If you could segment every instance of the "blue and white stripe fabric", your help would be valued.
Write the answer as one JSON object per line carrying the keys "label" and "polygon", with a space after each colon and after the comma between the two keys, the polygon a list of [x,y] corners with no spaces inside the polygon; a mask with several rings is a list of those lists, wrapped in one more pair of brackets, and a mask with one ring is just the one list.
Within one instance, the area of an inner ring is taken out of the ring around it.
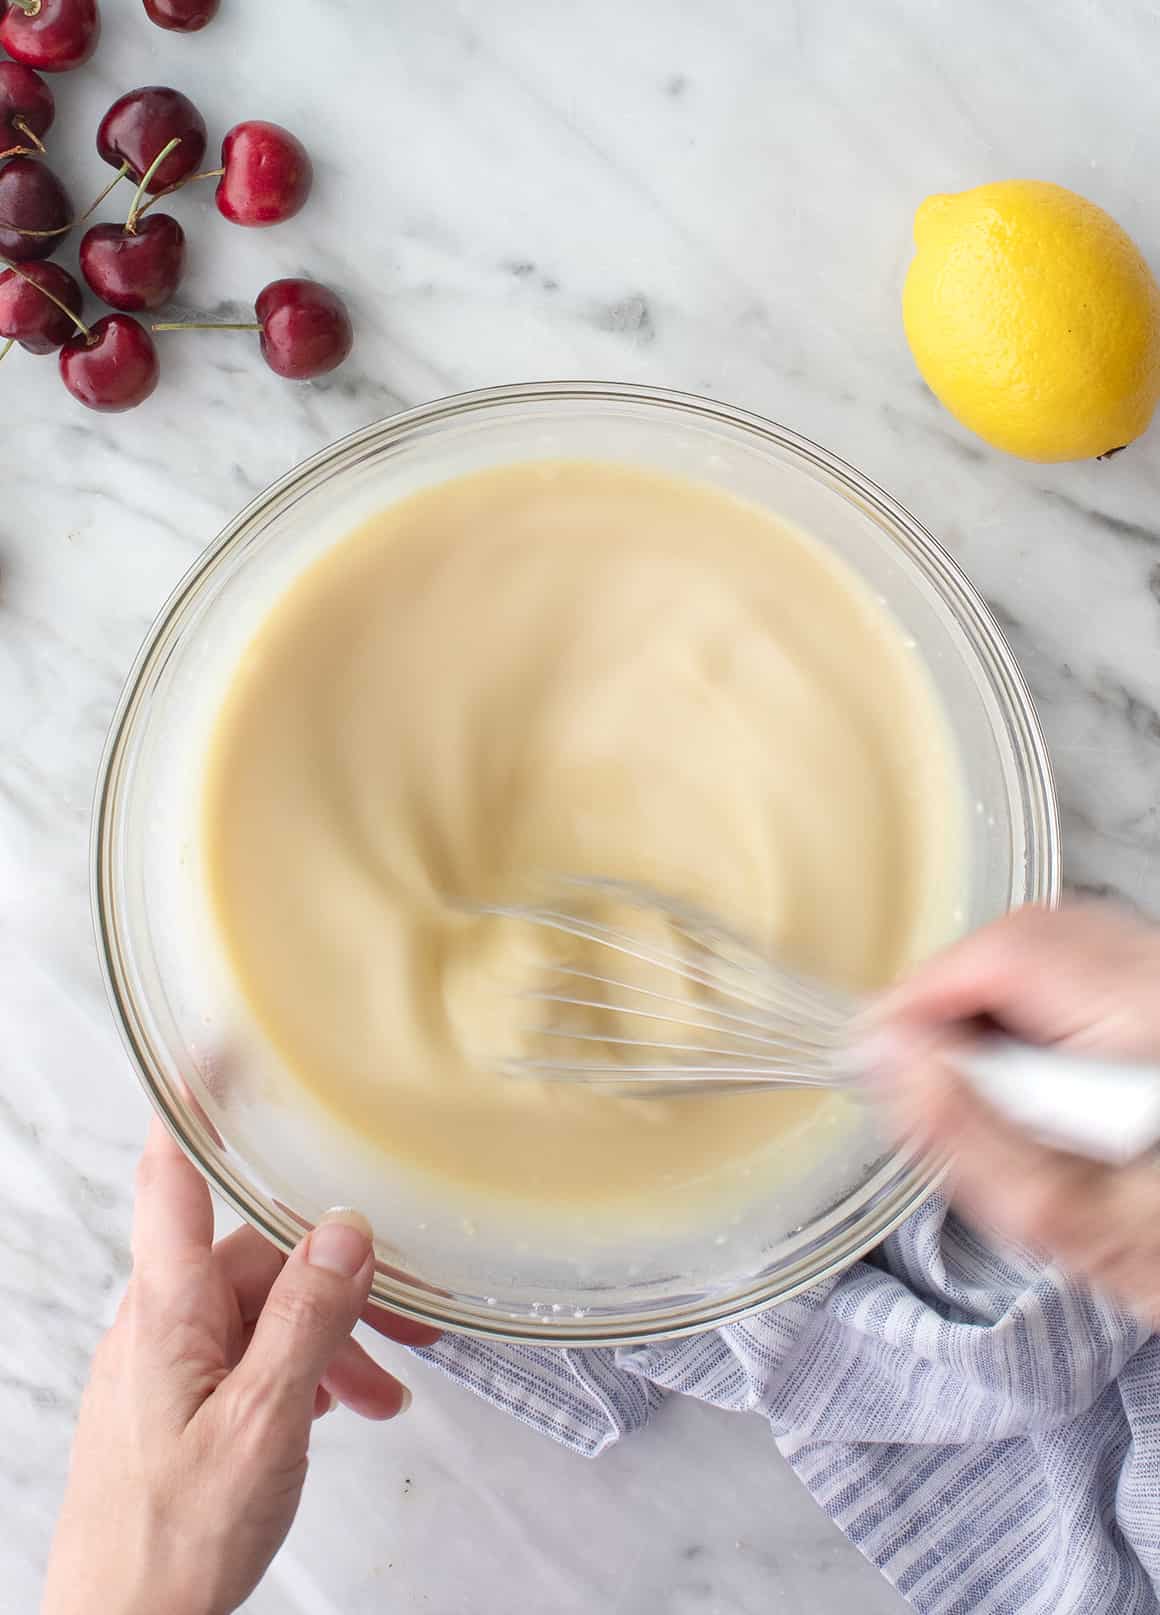
{"label": "blue and white stripe fabric", "polygon": [[616,1351],[498,1346],[450,1336],[422,1355],[509,1413],[589,1457],[642,1426],[665,1394],[675,1392],[764,1417],[781,1452],[824,1510],[923,1615],[1160,1615],[1160,1343],[1145,1328],[1016,1249],[997,1249],[968,1229],[935,1196],[864,1262],[779,1308],[698,1338]]}

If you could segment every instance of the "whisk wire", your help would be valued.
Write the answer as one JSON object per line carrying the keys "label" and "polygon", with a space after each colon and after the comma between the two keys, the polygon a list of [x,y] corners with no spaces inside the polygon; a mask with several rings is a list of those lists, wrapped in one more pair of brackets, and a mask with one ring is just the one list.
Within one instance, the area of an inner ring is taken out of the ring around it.
{"label": "whisk wire", "polygon": [[[562,1021],[532,1028],[529,1034],[561,1047],[574,1044],[577,1058],[525,1057],[502,1060],[502,1068],[512,1075],[594,1084],[627,1095],[746,1091],[762,1086],[827,1087],[841,1079],[850,1009],[841,995],[770,964],[710,918],[676,907],[652,892],[617,882],[573,879],[566,883],[593,898],[633,906],[688,947],[670,949],[632,931],[563,906],[490,905],[482,913],[543,927],[673,978],[673,990],[565,961],[548,965],[552,985],[520,994],[521,1000],[584,1012],[583,1025]],[[608,1053],[602,1060],[582,1058],[581,1050],[597,1045]],[[632,1034],[650,1024],[659,1029],[656,1037]],[[688,1042],[680,1034],[704,1034],[704,1038]]]}
{"label": "whisk wire", "polygon": [[[716,1048],[708,1045],[658,1041],[652,1039],[623,1037],[600,1032],[585,1032],[563,1028],[544,1028],[539,1030],[542,1036],[578,1042],[589,1042],[604,1045],[650,1049],[668,1052],[683,1052],[706,1056],[716,1056],[736,1060],[744,1059],[743,1055],[734,1050]],[[799,1068],[800,1062],[778,1057],[767,1057],[763,1062],[763,1068],[771,1071],[782,1069],[788,1072]]]}
{"label": "whisk wire", "polygon": [[584,1075],[609,1086],[653,1090],[653,1078],[666,1078],[670,1087],[677,1088],[683,1086],[705,1088],[707,1079],[713,1079],[713,1091],[728,1087],[736,1078],[742,1086],[769,1085],[803,1087],[832,1086],[830,1079],[799,1074],[797,1068],[780,1080],[765,1063],[759,1066],[728,1068],[727,1081],[719,1064],[698,1066],[679,1062],[669,1066],[651,1063],[638,1066],[605,1063],[562,1062],[521,1058],[504,1062],[504,1069],[519,1074],[533,1074],[563,1079]]}
{"label": "whisk wire", "polygon": [[[660,915],[668,928],[684,938],[700,953],[705,953],[751,978],[749,991],[736,995],[747,1002],[765,1002],[782,1019],[789,1005],[798,1013],[815,1015],[824,1023],[840,1022],[851,1013],[851,1002],[823,983],[805,979],[779,963],[776,967],[723,927],[708,913],[677,904],[638,884],[600,878],[567,876],[565,884],[583,893],[597,893],[605,899],[620,899],[638,909]],[[682,975],[685,961],[675,953],[665,956]],[[630,933],[608,930],[631,946],[638,941]],[[719,977],[711,974],[709,983],[715,990],[720,987]],[[525,919],[535,911],[519,910]],[[569,910],[567,917],[574,920],[578,917]]]}
{"label": "whisk wire", "polygon": [[[758,985],[745,992],[730,986],[719,975],[691,964],[680,955],[663,950],[646,949],[630,934],[562,910],[502,905],[488,905],[483,912],[499,917],[511,918],[538,925],[607,947],[639,962],[665,970],[736,1002],[759,1008],[761,990]],[[797,978],[784,971],[785,993],[770,994],[769,1005],[784,1014],[787,999],[828,1019],[835,1012],[820,993],[810,990]],[[758,965],[743,964],[715,949],[710,949],[692,933],[681,930],[701,951],[709,951],[732,967],[745,969],[760,978]],[[633,984],[609,982],[621,988],[631,988]],[[757,993],[759,1004],[753,1003]]]}
{"label": "whisk wire", "polygon": [[[638,1016],[662,1022],[674,1022],[703,1030],[728,1033],[740,1039],[764,1043],[770,1046],[784,1046],[787,1040],[786,1034],[773,1031],[768,1022],[698,1003],[698,1013],[717,1017],[726,1024],[720,1025],[685,1017],[675,1017],[653,1009],[618,1003],[608,999],[586,998],[541,990],[530,990],[522,996],[529,1001],[553,1002],[597,1010],[613,1010],[618,1014]],[[684,1008],[687,1004],[680,997],[567,966],[556,966],[556,973],[572,979],[585,980],[657,1002]],[[838,1046],[839,1039],[832,1034],[813,1038],[803,1032],[794,1032],[795,1040],[804,1046],[823,1052]],[[751,1031],[738,1030],[745,1027],[756,1029]]]}

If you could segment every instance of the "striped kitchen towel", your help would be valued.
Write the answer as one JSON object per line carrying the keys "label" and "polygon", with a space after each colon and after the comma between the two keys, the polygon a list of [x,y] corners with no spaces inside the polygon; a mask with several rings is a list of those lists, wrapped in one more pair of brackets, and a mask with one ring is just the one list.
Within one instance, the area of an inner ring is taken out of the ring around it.
{"label": "striped kitchen towel", "polygon": [[677,1392],[764,1417],[781,1452],[824,1510],[923,1615],[1160,1615],[1160,1344],[1146,1329],[1016,1249],[997,1249],[962,1224],[935,1196],[865,1261],[789,1303],[698,1338],[616,1351],[504,1346],[449,1336],[422,1355],[512,1415],[588,1457],[642,1426],[666,1392]]}

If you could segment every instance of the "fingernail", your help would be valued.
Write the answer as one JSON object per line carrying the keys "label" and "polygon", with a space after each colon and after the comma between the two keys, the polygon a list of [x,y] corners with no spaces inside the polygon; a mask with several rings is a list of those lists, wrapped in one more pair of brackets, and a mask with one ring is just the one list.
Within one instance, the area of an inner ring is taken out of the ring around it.
{"label": "fingernail", "polygon": [[350,1208],[332,1208],[310,1235],[307,1256],[310,1265],[330,1271],[347,1278],[353,1278],[361,1270],[371,1251],[373,1238],[372,1227],[362,1214]]}
{"label": "fingernail", "polygon": [[411,1390],[407,1387],[403,1385],[400,1404],[395,1417],[398,1417],[407,1412],[411,1405],[413,1400],[413,1396]]}

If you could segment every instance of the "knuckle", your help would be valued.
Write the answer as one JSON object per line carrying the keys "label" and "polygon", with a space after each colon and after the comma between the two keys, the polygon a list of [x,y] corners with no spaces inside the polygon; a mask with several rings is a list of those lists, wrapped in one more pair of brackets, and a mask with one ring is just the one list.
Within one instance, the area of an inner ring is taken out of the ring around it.
{"label": "knuckle", "polygon": [[235,1381],[228,1380],[218,1429],[225,1435],[229,1450],[231,1470],[245,1488],[257,1478],[264,1492],[269,1492],[271,1476],[289,1464],[301,1459],[308,1434],[308,1421],[301,1426],[300,1399],[290,1394],[286,1381],[270,1368],[261,1368]]}
{"label": "knuckle", "polygon": [[148,1194],[160,1184],[162,1176],[161,1164],[156,1156],[147,1151],[140,1157],[135,1170],[135,1188],[139,1194]]}
{"label": "knuckle", "polygon": [[278,1381],[268,1373],[259,1371],[230,1382],[229,1393],[230,1421],[234,1435],[244,1442],[248,1432],[261,1432],[268,1421],[279,1391]]}
{"label": "knuckle", "polygon": [[147,1145],[142,1155],[137,1158],[136,1170],[132,1175],[138,1191],[148,1193],[152,1190],[163,1190],[170,1180],[173,1165],[165,1156]]}
{"label": "knuckle", "polygon": [[325,1296],[307,1286],[279,1287],[275,1286],[268,1297],[265,1310],[278,1323],[295,1335],[316,1336],[329,1331],[332,1313]]}
{"label": "knuckle", "polygon": [[228,1434],[231,1462],[244,1472],[258,1468],[265,1474],[286,1441],[288,1428],[294,1425],[295,1419],[287,1417],[298,1404],[285,1379],[269,1366],[261,1366],[235,1380],[227,1380],[224,1388],[227,1394],[222,1414]]}

